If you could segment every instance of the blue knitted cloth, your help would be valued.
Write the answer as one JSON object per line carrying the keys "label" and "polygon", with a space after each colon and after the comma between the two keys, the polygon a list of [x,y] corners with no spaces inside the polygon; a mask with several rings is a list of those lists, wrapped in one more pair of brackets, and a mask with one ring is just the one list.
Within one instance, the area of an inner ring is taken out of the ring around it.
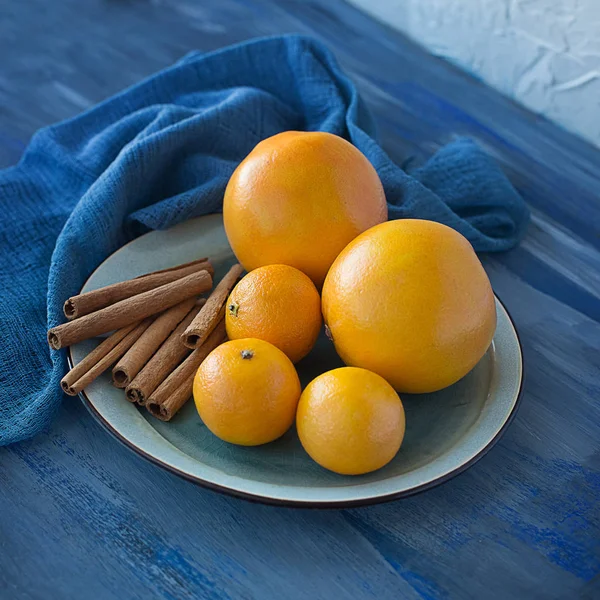
{"label": "blue knitted cloth", "polygon": [[18,165],[0,172],[0,326],[4,341],[0,348],[0,446],[33,436],[49,424],[63,397],[59,382],[67,368],[65,351],[50,352],[45,331],[63,321],[62,304],[67,297],[78,293],[87,276],[109,254],[146,230],[166,228],[192,217],[220,211],[224,189],[232,171],[260,140],[285,130],[323,130],[346,137],[369,158],[382,179],[388,201],[390,218],[417,217],[444,222],[464,234],[478,251],[500,251],[514,247],[524,232],[528,216],[527,207],[497,166],[476,144],[463,138],[443,148],[419,170],[409,175],[392,162],[376,142],[373,123],[350,80],[342,73],[330,52],[313,39],[295,35],[255,40],[208,54],[193,53],[169,68],[72,119],[36,132]]}

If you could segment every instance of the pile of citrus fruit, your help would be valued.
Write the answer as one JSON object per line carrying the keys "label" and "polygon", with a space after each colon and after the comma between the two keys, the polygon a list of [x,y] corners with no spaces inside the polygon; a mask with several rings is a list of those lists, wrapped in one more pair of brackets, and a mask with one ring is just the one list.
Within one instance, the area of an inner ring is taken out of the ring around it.
{"label": "pile of citrus fruit", "polygon": [[[226,328],[229,341],[216,348],[201,365],[194,380],[194,402],[206,426],[221,439],[234,444],[255,445],[271,442],[285,433],[295,422],[300,440],[307,453],[321,466],[341,474],[363,474],[380,468],[393,459],[402,444],[405,428],[404,409],[398,393],[423,393],[436,391],[457,382],[475,366],[491,344],[496,324],[495,302],[490,283],[469,242],[453,229],[435,222],[420,220],[387,221],[387,206],[382,184],[374,168],[360,151],[338,136],[321,132],[285,132],[261,142],[237,168],[226,189],[223,209],[225,229],[234,254],[248,272],[234,288],[226,304]],[[310,353],[324,322],[326,331],[346,367],[322,373],[302,391],[294,364]]]}

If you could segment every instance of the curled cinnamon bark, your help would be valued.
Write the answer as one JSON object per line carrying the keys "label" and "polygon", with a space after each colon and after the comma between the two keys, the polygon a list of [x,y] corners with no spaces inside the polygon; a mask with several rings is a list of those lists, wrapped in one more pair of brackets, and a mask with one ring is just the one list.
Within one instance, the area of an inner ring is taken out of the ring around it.
{"label": "curled cinnamon bark", "polygon": [[135,323],[117,331],[107,338],[61,379],[61,387],[65,393],[72,396],[76,395],[106,370],[126,352],[144,332],[150,325],[153,319],[149,318],[139,323]]}
{"label": "curled cinnamon bark", "polygon": [[147,399],[152,393],[159,386],[191,351],[181,343],[181,334],[191,322],[205,302],[204,298],[200,299],[157,351],[125,389],[127,399],[131,402],[136,402],[140,405],[145,405]]}
{"label": "curled cinnamon bark", "polygon": [[201,347],[194,350],[165,380],[152,394],[146,404],[146,408],[156,417],[164,421],[169,421],[176,414],[192,395],[194,377],[199,367],[208,354],[226,340],[225,321],[221,320],[213,330]]}
{"label": "curled cinnamon bark", "polygon": [[243,267],[237,263],[229,271],[214,289],[203,308],[186,330],[182,337],[183,343],[189,348],[194,349],[200,347],[223,317],[225,310],[225,304],[230,293],[243,272]]}
{"label": "curled cinnamon bark", "polygon": [[70,320],[75,319],[130,297],[175,281],[193,273],[205,270],[213,277],[214,270],[208,258],[202,258],[197,260],[171,268],[153,272],[139,277],[107,286],[69,298],[65,303],[63,308],[65,316]]}
{"label": "curled cinnamon bark", "polygon": [[157,316],[152,323],[113,368],[112,375],[113,383],[116,387],[123,388],[130,384],[133,379],[192,308],[196,301],[194,297],[180,303]]}
{"label": "curled cinnamon bark", "polygon": [[187,299],[207,291],[212,287],[212,279],[206,269],[156,288],[130,297],[92,313],[53,328],[48,333],[48,342],[52,348],[57,349],[77,343],[86,339],[124,327],[132,323],[163,311]]}

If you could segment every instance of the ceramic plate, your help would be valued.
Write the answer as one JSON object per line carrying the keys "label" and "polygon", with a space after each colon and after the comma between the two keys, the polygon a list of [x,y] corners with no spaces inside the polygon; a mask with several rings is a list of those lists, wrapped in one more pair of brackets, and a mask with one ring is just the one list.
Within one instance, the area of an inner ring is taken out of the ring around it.
{"label": "ceramic plate", "polygon": [[[497,302],[497,329],[492,346],[473,371],[453,386],[437,393],[416,396],[402,395],[406,413],[406,434],[402,447],[393,461],[379,471],[361,476],[341,476],[327,471],[312,461],[304,451],[293,429],[274,443],[252,448],[234,446],[220,441],[203,425],[191,400],[169,424],[162,422],[125,400],[123,391],[111,386],[109,370],[81,393],[82,400],[95,417],[119,440],[145,458],[196,483],[234,495],[270,503],[310,506],[346,506],[361,505],[407,496],[447,480],[472,465],[498,440],[515,414],[521,391],[523,366],[520,345],[513,323],[502,304]],[[221,215],[211,215],[181,224],[167,231],[151,232],[126,245],[103,262],[84,285],[83,292],[149,272],[208,256],[213,260],[217,281],[235,261],[224,232]],[[323,334],[311,354],[297,365],[303,386],[320,373],[343,365],[329,342]],[[97,339],[74,345],[70,351],[70,361],[76,364],[98,343]]]}

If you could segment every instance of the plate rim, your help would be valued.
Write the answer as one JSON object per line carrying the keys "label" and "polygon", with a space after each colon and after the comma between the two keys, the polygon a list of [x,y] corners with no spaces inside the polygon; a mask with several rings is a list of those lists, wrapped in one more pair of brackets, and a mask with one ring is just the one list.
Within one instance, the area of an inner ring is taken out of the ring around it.
{"label": "plate rim", "polygon": [[[494,294],[504,311],[515,335],[519,352],[520,374],[519,386],[513,406],[501,427],[485,446],[467,461],[430,481],[399,491],[381,495],[347,500],[315,500],[283,499],[239,490],[215,483],[191,474],[165,462],[141,448],[114,428],[111,424],[97,409],[84,390],[78,394],[82,402],[95,421],[114,438],[137,455],[173,474],[202,487],[226,495],[262,504],[300,508],[350,508],[378,504],[412,496],[443,484],[464,472],[476,463],[492,449],[504,434],[515,418],[522,401],[525,377],[525,367],[521,340],[513,319],[502,300]],[[67,350],[68,368],[73,369],[74,363],[71,346]],[[85,281],[83,288],[102,265],[112,254],[97,266]],[[135,241],[135,239],[116,250],[118,251]]]}

